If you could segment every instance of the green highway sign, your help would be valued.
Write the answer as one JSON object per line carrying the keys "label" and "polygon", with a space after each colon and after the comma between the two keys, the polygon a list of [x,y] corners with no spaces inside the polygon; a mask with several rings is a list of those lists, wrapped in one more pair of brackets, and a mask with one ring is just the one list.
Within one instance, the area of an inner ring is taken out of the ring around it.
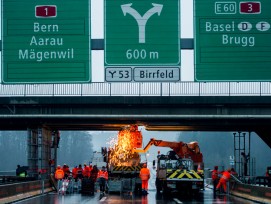
{"label": "green highway sign", "polygon": [[2,59],[2,83],[62,83],[85,82],[89,82],[91,78],[91,70],[90,19],[90,0],[80,0],[80,2],[72,0],[54,0],[50,1],[46,0],[38,0],[40,1],[30,0],[25,1],[19,0],[2,0],[2,40],[3,44]]}
{"label": "green highway sign", "polygon": [[143,66],[164,65],[173,66],[180,65],[180,40],[179,17],[179,0],[171,0],[167,1],[163,0],[105,0],[105,56],[105,66]]}
{"label": "green highway sign", "polygon": [[210,0],[206,1],[198,0],[194,0],[194,8],[195,48],[195,81],[271,81],[271,75],[271,22],[270,1],[266,0],[258,1],[228,1]]}

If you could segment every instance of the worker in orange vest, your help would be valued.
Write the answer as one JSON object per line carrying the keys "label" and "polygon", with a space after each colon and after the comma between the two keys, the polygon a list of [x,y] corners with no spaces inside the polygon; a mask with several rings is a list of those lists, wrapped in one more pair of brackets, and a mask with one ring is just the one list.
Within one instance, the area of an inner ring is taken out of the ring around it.
{"label": "worker in orange vest", "polygon": [[227,183],[229,180],[231,176],[230,171],[231,173],[231,169],[227,169],[229,170],[223,172],[222,175],[222,176],[219,181],[218,185],[216,186],[216,190],[220,190],[219,189],[222,184],[225,194],[227,191]]}
{"label": "worker in orange vest", "polygon": [[140,172],[140,176],[142,183],[142,189],[146,194],[148,190],[148,181],[150,178],[150,172],[148,168],[147,169],[147,164],[145,164],[147,163],[143,164],[143,168],[141,168]]}
{"label": "worker in orange vest", "polygon": [[100,169],[97,176],[100,186],[100,191],[103,195],[105,192],[106,181],[108,180],[108,171],[107,173],[106,169],[104,165],[101,170]]}
{"label": "worker in orange vest", "polygon": [[83,177],[83,169],[81,164],[80,163],[77,169],[77,173],[76,171],[77,175],[78,180],[79,179],[82,179]]}
{"label": "worker in orange vest", "polygon": [[68,165],[64,164],[62,168],[64,172],[64,178],[67,179],[68,178],[70,174],[70,170]]}
{"label": "worker in orange vest", "polygon": [[83,175],[84,178],[89,178],[90,176],[90,167],[85,164],[87,163],[84,164],[83,173],[82,171]]}
{"label": "worker in orange vest", "polygon": [[91,173],[93,169],[93,167],[90,163],[89,167],[90,175],[91,177]]}
{"label": "worker in orange vest", "polygon": [[219,174],[218,170],[218,166],[215,166],[211,173],[213,185],[213,196],[216,197],[216,187],[218,183],[219,179],[218,174]]}
{"label": "worker in orange vest", "polygon": [[57,169],[55,172],[55,179],[60,180],[62,180],[64,177],[64,171],[62,170],[60,164],[59,166],[58,164]]}
{"label": "worker in orange vest", "polygon": [[64,172],[60,165],[58,165],[56,170],[55,173],[55,179],[57,179],[57,190],[59,193],[60,188],[62,184],[62,180],[64,177]]}
{"label": "worker in orange vest", "polygon": [[72,170],[72,175],[73,179],[75,179],[76,182],[77,180],[77,171],[78,167],[76,165]]}
{"label": "worker in orange vest", "polygon": [[96,182],[98,175],[99,170],[98,169],[96,165],[94,165],[91,171],[91,178],[94,183]]}
{"label": "worker in orange vest", "polygon": [[266,174],[265,175],[267,179],[267,183],[268,187],[271,187],[271,167],[267,167]]}

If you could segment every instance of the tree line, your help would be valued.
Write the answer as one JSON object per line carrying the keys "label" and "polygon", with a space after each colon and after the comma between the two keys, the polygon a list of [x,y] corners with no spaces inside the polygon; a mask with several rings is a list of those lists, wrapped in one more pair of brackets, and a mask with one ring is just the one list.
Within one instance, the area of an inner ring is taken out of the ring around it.
{"label": "tree line", "polygon": [[[58,164],[62,165],[65,163],[68,165],[72,166],[80,164],[87,163],[91,160],[93,150],[92,141],[92,135],[85,131],[60,131],[60,141],[58,150],[58,156],[57,160]],[[27,166],[27,131],[0,131],[0,171],[6,171],[15,170],[18,164],[22,166]]]}

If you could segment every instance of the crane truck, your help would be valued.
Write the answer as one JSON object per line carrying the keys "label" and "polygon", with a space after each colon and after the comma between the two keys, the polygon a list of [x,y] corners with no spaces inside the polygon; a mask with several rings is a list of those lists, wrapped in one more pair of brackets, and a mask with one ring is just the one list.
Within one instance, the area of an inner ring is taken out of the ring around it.
{"label": "crane truck", "polygon": [[132,151],[139,153],[143,153],[147,152],[149,148],[153,145],[159,147],[168,147],[172,149],[172,151],[169,151],[167,155],[157,155],[157,166],[156,185],[157,193],[163,192],[165,195],[172,191],[177,191],[180,193],[184,192],[189,194],[194,193],[198,193],[202,189],[204,189],[204,181],[203,160],[203,156],[201,152],[199,147],[198,142],[192,142],[188,143],[180,142],[174,142],[159,140],[152,138],[149,142],[144,149],[135,149]]}
{"label": "crane truck", "polygon": [[141,181],[139,177],[140,171],[142,167],[140,156],[137,152],[132,152],[133,148],[142,148],[142,133],[138,129],[136,125],[131,126],[125,127],[119,131],[118,135],[118,139],[117,143],[113,147],[109,149],[108,154],[107,166],[109,175],[108,184],[109,188],[109,192],[119,192],[121,193],[128,192],[141,193]]}

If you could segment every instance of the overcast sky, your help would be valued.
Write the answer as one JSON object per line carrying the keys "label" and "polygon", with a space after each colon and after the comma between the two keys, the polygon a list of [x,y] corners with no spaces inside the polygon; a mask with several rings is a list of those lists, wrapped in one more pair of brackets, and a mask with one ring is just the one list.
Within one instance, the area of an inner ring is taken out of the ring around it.
{"label": "overcast sky", "polygon": [[[91,0],[91,39],[99,39],[104,38],[104,0]],[[193,1],[189,0],[181,0],[181,7],[180,11],[181,13],[180,17],[181,27],[181,38],[193,38]],[[193,54],[193,50],[182,50],[181,53],[181,81],[194,81],[194,67]],[[92,82],[104,82],[104,51],[92,51]],[[2,40],[2,33],[0,37]],[[2,27],[0,21],[0,25],[2,29]],[[0,4],[1,5],[2,0]]]}

